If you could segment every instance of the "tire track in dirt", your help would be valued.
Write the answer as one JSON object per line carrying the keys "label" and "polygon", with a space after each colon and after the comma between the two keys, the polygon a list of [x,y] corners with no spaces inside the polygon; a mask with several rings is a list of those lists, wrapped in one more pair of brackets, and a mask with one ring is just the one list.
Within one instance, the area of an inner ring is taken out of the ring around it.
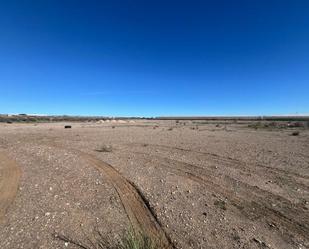
{"label": "tire track in dirt", "polygon": [[[168,169],[175,174],[189,179],[205,186],[208,190],[226,197],[232,205],[236,207],[241,213],[251,220],[264,219],[269,222],[276,224],[279,229],[279,225],[282,233],[285,234],[284,239],[286,239],[290,236],[292,231],[295,234],[301,234],[303,238],[309,239],[309,225],[303,222],[309,219],[308,213],[292,205],[292,203],[285,199],[269,192],[236,180],[230,177],[226,176],[228,184],[220,182],[213,176],[211,172],[199,166],[160,156],[141,152],[134,152],[132,153],[143,155],[147,157],[152,157],[159,160],[160,166]],[[276,207],[272,207],[272,202],[276,202]],[[237,192],[232,189],[236,186]]]}
{"label": "tire track in dirt", "polygon": [[69,149],[59,144],[54,141],[50,141],[47,143],[43,143],[43,144],[65,150],[70,151],[78,155],[98,170],[105,174],[116,191],[120,199],[124,209],[130,222],[132,226],[135,231],[139,231],[146,234],[152,238],[159,244],[161,249],[175,249],[175,247],[171,241],[171,240],[162,227],[155,214],[149,205],[145,197],[139,189],[131,182],[127,179],[111,165],[95,157],[95,156],[77,149]]}
{"label": "tire track in dirt", "polygon": [[5,221],[4,217],[9,207],[14,200],[18,189],[18,185],[21,173],[20,169],[16,163],[16,162],[12,160],[2,151],[0,151],[0,223],[3,223]]}
{"label": "tire track in dirt", "polygon": [[[299,188],[306,191],[309,191],[309,187],[307,183],[309,183],[309,176],[305,175],[301,175],[297,173],[288,171],[282,169],[278,169],[265,165],[254,163],[243,162],[243,161],[236,159],[222,156],[217,154],[186,149],[184,148],[177,147],[165,145],[151,144],[143,144],[149,146],[160,149],[166,149],[172,151],[176,153],[182,152],[187,153],[190,155],[195,154],[195,158],[202,161],[207,160],[208,163],[212,163],[214,166],[218,165],[222,165],[227,166],[232,169],[239,171],[240,173],[244,173],[253,174],[260,177],[264,177],[266,172],[269,178],[274,182],[277,182],[279,186],[283,187],[283,186],[295,189],[295,187]],[[133,145],[143,146],[144,145],[136,143],[131,145],[130,149],[131,151]]]}
{"label": "tire track in dirt", "polygon": [[[254,163],[254,164],[246,162],[233,158],[229,157],[225,157],[214,153],[211,153],[203,151],[199,151],[173,146],[164,145],[156,144],[145,144],[145,145],[156,148],[162,148],[172,150],[180,151],[190,153],[198,154],[204,156],[209,160],[209,159],[216,162],[228,164],[226,165],[238,165],[238,167],[242,167],[242,169],[246,169],[247,166],[258,167],[266,169],[269,173],[276,174],[280,173],[280,174],[293,176],[298,178],[303,179],[309,180],[309,175],[304,175],[282,169],[280,169],[269,166],[259,163]],[[135,144],[131,144],[128,146],[137,145],[141,146],[143,144],[139,144],[137,143]]]}
{"label": "tire track in dirt", "polygon": [[204,152],[186,149],[178,147],[163,145],[151,144],[151,146],[158,148],[162,148],[179,151],[183,152],[197,154],[196,158],[200,157],[203,161],[205,159],[209,162],[215,163],[215,164],[228,166],[242,172],[246,172],[250,174],[254,174],[260,177],[264,177],[265,173],[261,168],[267,172],[268,177],[271,177],[273,181],[279,182],[284,182],[284,185],[289,186],[292,188],[296,187],[304,190],[309,191],[308,181],[309,179],[309,175],[302,175],[298,173],[289,171],[288,170],[280,169],[258,163],[252,163],[246,162],[230,157],[226,157],[213,153]]}
{"label": "tire track in dirt", "polygon": [[115,188],[120,198],[126,213],[131,223],[134,228],[146,233],[151,237],[160,242],[162,249],[169,249],[174,248],[170,240],[162,228],[159,222],[141,192],[134,184],[129,181],[114,168],[110,165],[85,152],[79,151],[79,154],[96,168],[101,171],[107,175],[114,188]]}

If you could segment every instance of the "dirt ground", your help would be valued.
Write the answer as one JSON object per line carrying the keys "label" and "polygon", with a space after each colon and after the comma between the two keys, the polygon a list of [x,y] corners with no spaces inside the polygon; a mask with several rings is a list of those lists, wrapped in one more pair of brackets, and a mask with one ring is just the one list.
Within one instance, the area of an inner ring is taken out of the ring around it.
{"label": "dirt ground", "polygon": [[[134,122],[94,123],[0,124],[0,248],[7,249],[26,248],[78,248],[74,244],[62,241],[56,237],[62,235],[87,243],[87,238],[94,239],[95,229],[113,240],[131,227],[142,230],[154,238],[160,239],[167,248],[188,249],[263,248],[282,249],[291,248],[300,249],[309,248],[309,130],[301,129],[299,136],[291,136],[293,129],[252,129],[246,124],[208,124],[201,122],[150,121],[139,120]],[[72,125],[72,129],[64,129],[64,125]]]}

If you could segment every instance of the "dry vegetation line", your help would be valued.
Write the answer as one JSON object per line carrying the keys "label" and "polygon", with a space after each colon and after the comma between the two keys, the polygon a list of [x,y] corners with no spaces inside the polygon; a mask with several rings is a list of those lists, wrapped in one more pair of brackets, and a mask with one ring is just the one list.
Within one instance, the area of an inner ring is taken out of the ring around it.
{"label": "dry vegetation line", "polygon": [[122,202],[124,208],[131,223],[133,227],[140,230],[161,243],[162,243],[162,248],[173,248],[172,244],[157,220],[151,210],[147,205],[142,195],[138,189],[123,176],[115,169],[110,165],[100,160],[89,154],[80,151],[81,156],[98,169],[107,175],[117,192]]}
{"label": "dry vegetation line", "polygon": [[13,202],[16,195],[18,189],[18,185],[21,173],[20,169],[16,163],[16,162],[8,158],[4,152],[0,151],[0,223],[4,222],[4,216],[7,210],[11,204]]}

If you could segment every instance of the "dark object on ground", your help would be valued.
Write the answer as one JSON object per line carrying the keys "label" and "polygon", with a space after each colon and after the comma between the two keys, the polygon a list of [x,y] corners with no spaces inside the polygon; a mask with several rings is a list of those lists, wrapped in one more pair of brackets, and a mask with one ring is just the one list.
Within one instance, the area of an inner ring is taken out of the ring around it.
{"label": "dark object on ground", "polygon": [[73,127],[70,125],[65,125],[64,127],[65,129],[69,129]]}
{"label": "dark object on ground", "polygon": [[97,149],[94,151],[101,152],[112,152],[113,148],[112,150],[112,146],[104,145],[102,146],[98,149]]}
{"label": "dark object on ground", "polygon": [[298,136],[299,135],[299,131],[294,131],[294,133],[293,131],[291,135],[294,136]]}
{"label": "dark object on ground", "polygon": [[12,124],[14,122],[10,121],[5,122],[8,124]]}

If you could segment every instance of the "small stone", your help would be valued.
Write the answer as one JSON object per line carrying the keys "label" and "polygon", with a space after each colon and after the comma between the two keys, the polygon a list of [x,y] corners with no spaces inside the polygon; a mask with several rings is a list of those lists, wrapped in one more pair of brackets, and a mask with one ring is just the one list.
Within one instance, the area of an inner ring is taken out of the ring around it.
{"label": "small stone", "polygon": [[253,241],[257,243],[261,246],[264,247],[268,247],[265,242],[260,240],[256,238],[253,238]]}

